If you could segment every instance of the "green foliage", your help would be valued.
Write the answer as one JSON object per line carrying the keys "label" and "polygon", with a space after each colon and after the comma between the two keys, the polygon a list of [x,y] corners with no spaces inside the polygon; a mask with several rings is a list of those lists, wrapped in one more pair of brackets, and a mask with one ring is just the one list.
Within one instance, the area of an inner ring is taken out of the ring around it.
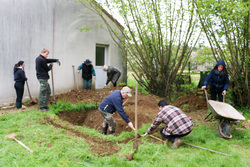
{"label": "green foliage", "polygon": [[226,0],[214,1],[211,4],[211,0],[194,0],[193,3],[196,7],[200,22],[212,49],[213,57],[214,55],[215,60],[221,59],[225,61],[227,65],[227,69],[231,78],[233,82],[233,88],[235,104],[242,106],[249,105],[250,101],[249,88],[250,90],[249,83],[249,59],[250,51],[249,46],[250,34],[249,36],[250,28],[250,12],[249,1],[245,0],[241,1]]}
{"label": "green foliage", "polygon": [[[172,87],[178,71],[181,74],[185,68],[191,54],[191,53],[199,38],[200,31],[197,18],[195,16],[195,11],[191,1],[173,0],[175,1],[155,1],[147,0],[143,1],[121,0],[111,0],[109,1],[101,1],[100,4],[93,1],[88,2],[85,6],[97,13],[102,18],[114,41],[118,45],[125,56],[130,68],[134,73],[134,77],[145,90],[154,94],[164,96],[169,96],[172,92]],[[114,20],[116,26],[112,26],[109,19],[103,15],[104,9],[114,16],[118,17],[123,26]],[[198,33],[194,35],[196,31]]]}
{"label": "green foliage", "polygon": [[78,28],[78,27],[75,29],[79,29],[80,32],[83,32],[85,30],[87,32],[91,30],[91,27]]}
{"label": "green foliage", "polygon": [[54,104],[50,105],[50,110],[55,113],[57,113],[63,111],[83,111],[97,108],[99,105],[99,103],[90,104],[86,104],[82,103],[76,104],[75,105],[71,104],[68,102],[60,100],[58,100],[56,104]]}
{"label": "green foliage", "polygon": [[[128,86],[133,88],[134,90],[136,86],[136,79],[134,77],[130,76],[131,77],[127,77],[127,84]],[[149,94],[149,92],[144,88],[146,87],[144,87],[139,84],[138,85],[138,91],[144,94]],[[130,73],[131,74],[134,72]]]}
{"label": "green foliage", "polygon": [[214,61],[215,63],[213,54],[210,47],[203,47],[198,49],[197,48],[196,53],[195,51],[193,56],[192,54],[191,61],[192,63],[196,63],[196,65],[208,65],[205,70],[209,70],[211,69],[211,65],[214,66]]}

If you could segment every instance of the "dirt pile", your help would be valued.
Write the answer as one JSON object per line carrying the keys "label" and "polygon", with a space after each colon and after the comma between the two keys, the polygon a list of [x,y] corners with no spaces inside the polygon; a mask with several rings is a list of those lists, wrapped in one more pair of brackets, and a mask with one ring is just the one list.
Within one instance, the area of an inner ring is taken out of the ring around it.
{"label": "dirt pile", "polygon": [[190,94],[184,95],[180,97],[180,98],[175,101],[173,105],[178,107],[179,108],[183,110],[181,111],[187,112],[191,112],[193,111],[207,109],[207,103],[205,97],[203,98],[199,96],[197,96],[195,92],[191,92]]}

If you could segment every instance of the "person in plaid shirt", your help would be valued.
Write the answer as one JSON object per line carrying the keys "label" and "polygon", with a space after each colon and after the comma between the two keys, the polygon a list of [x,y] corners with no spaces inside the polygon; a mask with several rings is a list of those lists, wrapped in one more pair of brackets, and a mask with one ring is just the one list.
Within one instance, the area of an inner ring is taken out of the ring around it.
{"label": "person in plaid shirt", "polygon": [[173,142],[173,146],[170,148],[174,149],[179,147],[184,141],[180,138],[189,134],[193,129],[193,123],[191,118],[187,116],[178,108],[174,106],[169,105],[166,101],[162,100],[158,103],[159,111],[159,112],[151,126],[149,127],[146,133],[141,136],[145,136],[150,133],[154,130],[162,123],[166,124],[166,126],[160,130],[160,132],[163,138],[166,138],[167,145],[169,145],[168,143],[169,141]]}

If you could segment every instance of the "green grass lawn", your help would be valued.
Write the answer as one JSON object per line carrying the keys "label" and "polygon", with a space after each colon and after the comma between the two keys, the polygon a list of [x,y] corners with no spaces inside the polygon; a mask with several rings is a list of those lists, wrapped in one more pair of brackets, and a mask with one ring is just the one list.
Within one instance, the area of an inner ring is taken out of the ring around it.
{"label": "green grass lawn", "polygon": [[[189,135],[183,138],[185,142],[221,152],[232,155],[226,156],[199,149],[184,145],[177,149],[173,150],[169,148],[164,144],[153,142],[149,136],[140,138],[139,147],[138,151],[134,155],[134,160],[128,161],[125,157],[126,154],[133,153],[133,141],[132,139],[125,143],[120,143],[121,140],[134,136],[133,132],[124,132],[118,136],[104,136],[97,131],[86,127],[76,126],[74,129],[95,137],[99,137],[114,141],[119,148],[118,153],[111,156],[104,156],[93,154],[90,149],[90,145],[84,139],[74,135],[66,129],[56,128],[49,123],[44,123],[44,118],[50,117],[56,121],[60,121],[56,114],[62,110],[78,110],[91,107],[83,104],[73,105],[62,102],[55,105],[51,106],[51,111],[46,113],[39,112],[38,110],[31,110],[24,112],[3,116],[0,117],[0,166],[37,167],[55,167],[59,166],[68,167],[89,166],[98,167],[109,166],[114,167],[118,166],[122,167],[139,166],[151,167],[166,166],[181,167],[186,166],[190,167],[211,166],[228,166],[226,167],[240,166],[244,167],[250,165],[250,131],[245,129],[241,130],[236,130],[234,126],[232,129],[233,138],[229,140],[219,138],[217,132],[217,124],[213,123],[208,124],[211,126],[206,126],[201,122],[194,122],[195,126],[193,132]],[[16,142],[4,136],[11,133],[16,133],[19,140],[35,152],[31,153]],[[144,133],[150,124],[149,124],[138,130],[139,134]],[[249,120],[250,115],[246,115]],[[159,136],[159,133],[155,135]]]}

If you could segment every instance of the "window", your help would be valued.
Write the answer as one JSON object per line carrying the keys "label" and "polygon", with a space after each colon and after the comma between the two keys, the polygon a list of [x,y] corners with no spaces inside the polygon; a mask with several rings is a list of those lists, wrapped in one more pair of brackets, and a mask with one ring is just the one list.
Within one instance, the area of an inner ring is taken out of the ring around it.
{"label": "window", "polygon": [[96,47],[96,66],[101,66],[105,65],[105,47],[97,46]]}

